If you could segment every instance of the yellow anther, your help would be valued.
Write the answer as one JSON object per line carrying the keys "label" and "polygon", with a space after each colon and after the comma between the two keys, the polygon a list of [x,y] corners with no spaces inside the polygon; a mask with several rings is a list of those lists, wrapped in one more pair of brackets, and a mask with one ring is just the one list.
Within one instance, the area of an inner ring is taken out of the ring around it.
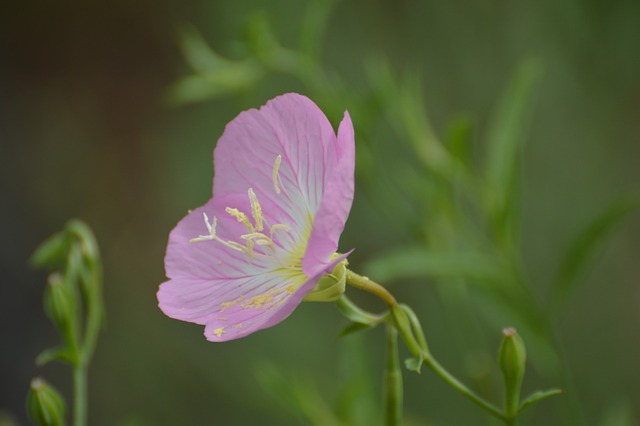
{"label": "yellow anther", "polygon": [[235,250],[244,252],[248,254],[250,254],[249,248],[245,246],[236,242],[232,241],[228,240],[230,241],[223,242],[229,247],[235,249]]}
{"label": "yellow anther", "polygon": [[285,231],[286,232],[290,232],[290,228],[287,225],[283,224],[275,224],[270,227],[270,236],[273,237],[274,233],[279,230]]}
{"label": "yellow anther", "polygon": [[254,243],[260,246],[269,246],[275,248],[272,240],[264,234],[256,232],[257,233],[253,233],[242,235],[241,236],[242,239],[247,240],[247,244],[252,244]]}
{"label": "yellow anther", "polygon": [[[248,194],[250,201],[252,213],[254,219],[255,225],[255,230],[259,232],[263,230],[263,222],[262,209],[252,188],[249,187]],[[254,231],[249,231],[252,232]]]}
{"label": "yellow anther", "polygon": [[212,333],[218,337],[220,337],[225,333],[224,328],[225,327],[218,327],[220,328],[216,328]]}
{"label": "yellow anther", "polygon": [[257,232],[253,232],[255,233],[252,233],[241,235],[241,238],[245,240],[263,239],[270,239],[265,234]]}
{"label": "yellow anther", "polygon": [[243,224],[247,229],[250,232],[254,232],[254,227],[251,223],[246,215],[238,210],[238,209],[227,207],[225,210],[228,214],[237,219],[238,222]]}
{"label": "yellow anther", "polygon": [[276,192],[278,195],[281,192],[278,183],[279,174],[278,176],[279,168],[282,159],[281,155],[278,155],[275,160],[273,168],[272,175],[273,185]]}

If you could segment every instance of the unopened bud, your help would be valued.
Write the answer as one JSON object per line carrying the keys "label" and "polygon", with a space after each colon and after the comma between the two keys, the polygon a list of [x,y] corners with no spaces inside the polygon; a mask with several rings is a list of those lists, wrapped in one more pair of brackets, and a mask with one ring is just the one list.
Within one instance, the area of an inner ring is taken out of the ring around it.
{"label": "unopened bud", "polygon": [[524,342],[517,332],[516,328],[505,328],[503,331],[503,339],[499,353],[499,363],[502,373],[504,381],[505,403],[505,408],[508,414],[514,414],[518,411],[521,386],[524,377],[526,365],[526,350]]}
{"label": "unopened bud", "polygon": [[31,387],[27,399],[27,410],[29,415],[34,422],[40,426],[61,426],[65,424],[65,413],[66,409],[64,400],[60,393],[41,378],[34,378],[31,383]]}
{"label": "unopened bud", "polygon": [[71,322],[75,311],[75,303],[71,294],[64,284],[62,276],[58,273],[54,273],[49,276],[48,284],[45,295],[45,310],[49,317],[54,323],[58,329],[63,330],[67,328]]}
{"label": "unopened bud", "polygon": [[76,311],[77,307],[76,302],[71,291],[66,286],[61,275],[56,273],[50,275],[48,285],[45,291],[44,300],[45,311],[53,323],[60,333],[67,348],[74,352],[77,345],[77,340],[78,320]]}

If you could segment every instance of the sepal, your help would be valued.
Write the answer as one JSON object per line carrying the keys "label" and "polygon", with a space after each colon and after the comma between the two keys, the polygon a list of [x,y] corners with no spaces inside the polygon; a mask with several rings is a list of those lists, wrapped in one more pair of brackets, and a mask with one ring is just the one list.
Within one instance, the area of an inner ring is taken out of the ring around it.
{"label": "sepal", "polygon": [[302,301],[313,302],[332,302],[337,300],[344,294],[346,285],[346,273],[348,261],[345,259],[334,267],[332,273],[322,276],[312,291],[307,294]]}

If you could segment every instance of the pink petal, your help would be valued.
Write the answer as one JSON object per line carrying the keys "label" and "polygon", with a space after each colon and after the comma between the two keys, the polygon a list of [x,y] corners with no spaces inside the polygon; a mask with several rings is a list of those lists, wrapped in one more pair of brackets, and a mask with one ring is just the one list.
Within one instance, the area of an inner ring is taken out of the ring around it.
{"label": "pink petal", "polygon": [[214,324],[214,328],[224,327],[228,334],[232,332],[231,328],[249,333],[258,329],[269,318],[274,315],[284,306],[284,302],[304,283],[304,277],[284,277],[283,274],[271,271],[257,275],[224,279],[199,280],[195,279],[174,279],[161,284],[158,294],[159,306],[166,315],[172,318],[199,324]]}
{"label": "pink petal", "polygon": [[[321,273],[307,279],[302,275],[286,277],[279,271],[270,271],[257,276],[239,278],[228,280],[209,280],[175,279],[161,284],[158,294],[159,306],[166,315],[172,318],[205,325],[205,336],[208,340],[220,342],[240,338],[259,330],[274,326],[288,317],[300,303],[303,297],[316,285]],[[331,262],[331,268],[344,259],[344,256]]]}
{"label": "pink petal", "polygon": [[[214,198],[205,205],[189,213],[171,233],[165,259],[166,274],[170,280],[162,284],[158,292],[159,305],[165,314],[173,318],[205,325],[206,339],[214,341],[231,340],[274,325],[287,318],[323,274],[331,271],[347,254],[333,261],[329,260],[335,251],[352,203],[355,153],[353,128],[347,112],[340,126],[337,138],[324,114],[306,96],[287,94],[270,101],[262,109],[243,112],[228,125],[214,152],[215,178]],[[273,237],[273,245],[256,245],[253,257],[231,247],[234,243],[245,244],[240,236],[251,232],[227,212],[226,207],[242,211],[257,228],[248,192],[257,197],[264,221],[264,233]],[[207,214],[211,225],[217,217],[216,235],[222,240],[189,241],[210,234],[203,213]],[[290,257],[306,246],[306,251],[302,260],[302,270],[282,267],[296,261]],[[280,223],[287,227],[270,228]],[[275,251],[265,252],[271,246]]]}
{"label": "pink petal", "polygon": [[337,251],[339,238],[342,233],[352,205],[354,190],[355,143],[353,126],[349,115],[346,111],[339,127],[337,141],[330,148],[336,153],[327,157],[334,160],[327,167],[327,179],[320,207],[316,214],[312,231],[302,263],[304,273],[309,276],[315,275],[319,271],[330,272],[328,260],[333,253]]}
{"label": "pink petal", "polygon": [[[319,207],[324,189],[326,160],[329,148],[335,145],[335,134],[326,117],[312,101],[303,96],[291,93],[274,98],[259,110],[252,109],[242,113],[227,125],[214,151],[214,196],[246,192],[248,188],[253,188],[260,202],[269,204],[269,209],[263,208],[266,214],[273,216],[277,221],[294,227],[299,233],[310,232],[311,220]],[[282,189],[279,195],[273,184],[272,175],[274,164],[279,154],[281,159],[278,173]]]}
{"label": "pink petal", "polygon": [[207,280],[214,279],[226,279],[259,274],[272,268],[272,264],[259,258],[250,263],[246,254],[229,248],[216,241],[202,241],[190,243],[190,239],[209,233],[204,220],[203,213],[207,214],[212,223],[214,216],[218,218],[217,234],[224,240],[238,241],[240,235],[247,233],[246,228],[231,217],[225,211],[225,207],[235,207],[245,211],[250,211],[249,204],[247,197],[237,196],[226,196],[210,200],[203,206],[192,211],[180,221],[170,234],[165,259],[165,271],[168,278],[172,279],[179,278]]}

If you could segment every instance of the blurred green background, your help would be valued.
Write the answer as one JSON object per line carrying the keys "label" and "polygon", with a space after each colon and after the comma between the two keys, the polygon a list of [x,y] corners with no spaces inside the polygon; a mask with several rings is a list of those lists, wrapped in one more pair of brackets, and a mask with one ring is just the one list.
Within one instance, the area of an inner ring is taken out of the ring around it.
{"label": "blurred green background", "polygon": [[[640,289],[637,272],[640,218],[633,206],[640,179],[640,2],[631,0],[453,1],[213,1],[50,2],[34,1],[4,3],[0,15],[2,53],[0,88],[1,257],[0,316],[0,410],[25,425],[24,401],[30,379],[41,374],[68,394],[70,383],[66,366],[34,367],[35,356],[58,339],[41,308],[46,273],[29,268],[27,260],[39,242],[77,216],[93,227],[103,253],[108,321],[90,372],[90,425],[298,425],[314,415],[317,424],[375,424],[380,421],[384,336],[381,329],[338,339],[346,322],[332,304],[304,304],[282,325],[225,345],[205,342],[200,326],[169,320],[156,307],[155,291],[163,278],[163,255],[169,231],[187,210],[208,201],[213,173],[210,154],[226,123],[238,114],[286,91],[302,92],[316,101],[336,126],[345,108],[353,114],[358,153],[356,199],[340,248],[357,248],[350,259],[352,269],[380,278],[401,301],[409,302],[423,321],[432,350],[440,361],[488,398],[499,402],[501,391],[496,359],[501,327],[517,325],[529,347],[530,361],[524,391],[561,386],[566,393],[532,408],[525,417],[526,424],[634,425],[640,419]],[[424,425],[496,424],[426,370],[420,375],[406,373],[406,423]],[[525,143],[508,156],[505,179],[490,167],[500,138]],[[493,174],[508,184],[504,193],[482,192]],[[441,162],[440,141],[466,172]],[[355,300],[372,310],[383,309],[376,301],[350,290]],[[515,273],[529,290],[507,290]]]}

